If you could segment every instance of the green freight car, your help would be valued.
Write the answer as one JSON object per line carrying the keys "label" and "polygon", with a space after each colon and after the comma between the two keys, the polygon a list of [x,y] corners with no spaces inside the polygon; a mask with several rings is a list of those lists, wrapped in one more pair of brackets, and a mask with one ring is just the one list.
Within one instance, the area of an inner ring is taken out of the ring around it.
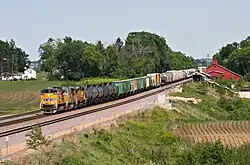
{"label": "green freight car", "polygon": [[118,96],[119,98],[134,94],[144,90],[148,88],[149,84],[149,79],[151,79],[147,76],[143,76],[145,77],[142,77],[131,79],[119,81],[113,82],[113,83],[118,89]]}
{"label": "green freight car", "polygon": [[132,83],[134,85],[132,89],[132,85],[131,86],[131,92],[133,93],[137,93],[146,89],[146,82],[147,76],[143,76],[145,77],[142,77],[131,79],[131,85]]}
{"label": "green freight car", "polygon": [[118,98],[124,97],[128,95],[130,92],[131,87],[130,80],[124,80],[120,81],[117,81],[113,82],[113,86],[114,84],[118,89]]}

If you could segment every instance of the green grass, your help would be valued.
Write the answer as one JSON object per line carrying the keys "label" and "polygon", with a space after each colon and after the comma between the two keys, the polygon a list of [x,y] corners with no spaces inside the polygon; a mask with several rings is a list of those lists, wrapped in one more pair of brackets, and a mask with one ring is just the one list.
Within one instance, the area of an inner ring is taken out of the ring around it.
{"label": "green grass", "polygon": [[39,109],[39,105],[40,95],[39,91],[42,89],[49,87],[65,85],[78,85],[95,84],[107,82],[111,82],[116,80],[118,79],[92,78],[91,79],[87,79],[79,81],[80,82],[62,81],[53,81],[43,80],[21,81],[0,81],[0,115],[4,115],[18,113],[34,110]]}
{"label": "green grass", "polygon": [[0,92],[3,93],[9,92],[24,91],[35,92],[39,92],[41,89],[46,88],[50,86],[59,86],[63,83],[65,82],[61,81],[56,81],[38,80],[33,80],[31,81],[0,81]]}
{"label": "green grass", "polygon": [[[54,165],[82,165],[86,164],[90,165],[95,164],[103,165],[107,164],[112,165],[127,164],[135,165],[139,164],[150,165],[160,165],[164,164],[171,165],[188,165],[192,164],[197,165],[201,164],[208,165],[232,165],[236,164],[247,165],[250,163],[250,145],[245,145],[238,148],[230,149],[222,145],[220,141],[209,143],[195,144],[182,140],[174,134],[180,125],[187,122],[197,122],[209,120],[223,120],[236,119],[243,120],[249,118],[249,100],[235,99],[216,88],[212,88],[205,84],[200,84],[190,83],[185,85],[182,93],[172,93],[169,95],[188,97],[194,97],[202,99],[202,103],[196,104],[186,103],[179,101],[173,103],[176,107],[184,113],[177,113],[168,111],[165,109],[157,107],[151,110],[132,116],[128,116],[118,120],[116,126],[113,125],[109,130],[97,130],[93,133],[81,133],[69,136],[62,142],[53,145],[43,149],[38,152],[25,157],[16,164],[23,165],[45,165],[49,164]],[[15,162],[6,162],[6,164],[15,164]]]}
{"label": "green grass", "polygon": [[201,121],[230,120],[250,120],[250,102],[248,99],[244,99],[233,97],[230,92],[226,93],[224,89],[220,88],[211,88],[208,84],[204,83],[202,84],[190,83],[185,85],[182,93],[171,93],[170,95],[174,96],[191,97],[200,98],[202,101],[196,105],[191,103],[186,104],[182,102],[178,101],[173,104],[182,111],[186,112],[185,120],[196,121]]}
{"label": "green grass", "polygon": [[[19,161],[19,165],[48,165],[46,164],[55,165],[107,165],[117,165],[121,164],[138,165],[144,164],[149,165],[159,165],[163,164],[176,165],[204,164],[208,165],[217,164],[234,164],[237,162],[240,164],[250,164],[250,146],[248,145],[232,150],[225,147],[219,142],[208,144],[209,143],[193,145],[174,136],[174,131],[178,123],[177,120],[181,117],[177,114],[172,113],[160,108],[155,108],[153,110],[131,117],[126,121],[120,122],[119,127],[113,126],[109,131],[97,130],[93,134],[81,133],[76,136],[70,136],[64,141],[42,150],[43,151],[28,156]],[[16,164],[13,162],[9,162],[5,164]]]}

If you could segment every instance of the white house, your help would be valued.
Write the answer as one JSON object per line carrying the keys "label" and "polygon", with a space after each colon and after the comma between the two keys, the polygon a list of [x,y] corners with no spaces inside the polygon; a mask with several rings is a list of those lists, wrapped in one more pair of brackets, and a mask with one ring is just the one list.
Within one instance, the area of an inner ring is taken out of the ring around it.
{"label": "white house", "polygon": [[24,74],[21,75],[21,78],[24,79],[36,79],[36,71],[30,68],[26,70],[25,69]]}

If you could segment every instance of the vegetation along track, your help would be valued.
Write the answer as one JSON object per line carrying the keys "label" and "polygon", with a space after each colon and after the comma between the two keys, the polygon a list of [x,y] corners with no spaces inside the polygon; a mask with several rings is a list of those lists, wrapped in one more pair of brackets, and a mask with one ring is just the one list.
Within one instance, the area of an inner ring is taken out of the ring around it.
{"label": "vegetation along track", "polygon": [[187,140],[191,141],[195,143],[206,142],[213,142],[219,139],[222,143],[223,144],[229,147],[237,147],[246,143],[250,143],[250,122],[248,121],[222,121],[218,122],[213,122],[197,123],[193,123],[183,124],[178,130],[176,134],[181,137]]}
{"label": "vegetation along track", "polygon": [[[98,108],[94,108],[88,111],[78,112],[80,113],[75,113],[71,115],[53,119],[48,121],[41,122],[40,125],[43,126],[44,126],[67,120],[85,115],[92,113],[115,107],[122,105],[139,100],[156,94],[162,92],[167,89],[171,88],[174,85],[178,85],[182,84],[191,80],[192,79],[188,79],[180,81],[164,86],[166,87],[154,89],[157,91],[153,91],[138,97],[132,98],[125,101],[121,101],[117,103],[112,104],[105,106],[105,103],[104,106]],[[13,129],[1,132],[0,133],[0,138],[3,137],[18,133],[26,131],[30,129],[37,124],[32,124],[30,125]]]}

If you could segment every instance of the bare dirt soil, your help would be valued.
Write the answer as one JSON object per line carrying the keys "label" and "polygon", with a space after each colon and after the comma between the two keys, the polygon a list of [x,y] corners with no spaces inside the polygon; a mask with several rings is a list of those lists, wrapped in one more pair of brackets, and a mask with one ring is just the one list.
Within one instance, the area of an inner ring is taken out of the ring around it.
{"label": "bare dirt soil", "polygon": [[229,147],[237,147],[244,144],[245,143],[250,143],[250,130],[249,125],[250,125],[249,121],[222,121],[220,122],[214,122],[196,123],[192,123],[184,124],[177,130],[176,135],[181,137],[185,139],[186,140],[191,141],[196,143],[205,142],[210,142],[215,141],[219,138],[223,144]]}

